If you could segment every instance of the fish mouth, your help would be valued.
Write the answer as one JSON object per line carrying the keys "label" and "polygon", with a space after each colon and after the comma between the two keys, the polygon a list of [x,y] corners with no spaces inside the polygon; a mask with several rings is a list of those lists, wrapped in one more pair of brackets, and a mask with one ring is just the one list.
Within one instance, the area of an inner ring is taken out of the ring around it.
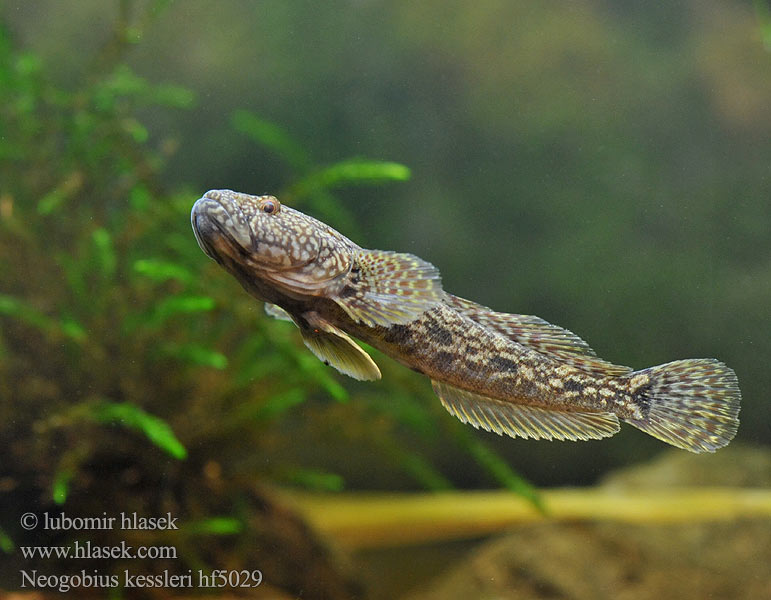
{"label": "fish mouth", "polygon": [[220,262],[223,247],[238,248],[240,252],[251,251],[253,244],[253,239],[246,218],[237,204],[226,195],[227,190],[210,190],[194,203],[191,212],[191,224],[199,246],[205,254],[214,260]]}

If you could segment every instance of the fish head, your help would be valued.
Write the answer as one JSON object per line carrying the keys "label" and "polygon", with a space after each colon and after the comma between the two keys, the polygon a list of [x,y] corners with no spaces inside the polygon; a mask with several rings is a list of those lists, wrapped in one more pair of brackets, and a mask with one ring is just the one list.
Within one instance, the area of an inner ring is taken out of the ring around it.
{"label": "fish head", "polygon": [[348,273],[352,263],[352,253],[357,246],[332,228],[309,216],[282,204],[276,197],[268,195],[257,196],[226,190],[209,190],[192,207],[191,222],[199,246],[211,258],[233,273],[241,280],[245,277],[267,280],[275,287],[292,295],[305,294],[315,295],[332,281]]}

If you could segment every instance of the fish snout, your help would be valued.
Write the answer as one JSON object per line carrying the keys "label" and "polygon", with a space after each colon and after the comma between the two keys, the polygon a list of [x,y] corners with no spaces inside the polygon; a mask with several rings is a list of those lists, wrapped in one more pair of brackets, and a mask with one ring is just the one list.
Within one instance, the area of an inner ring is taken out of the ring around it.
{"label": "fish snout", "polygon": [[210,190],[194,203],[191,212],[191,224],[198,244],[207,255],[216,260],[216,253],[214,249],[217,245],[222,243],[224,238],[236,243],[245,249],[251,248],[253,242],[250,228],[246,219],[236,203],[228,197],[227,190]]}

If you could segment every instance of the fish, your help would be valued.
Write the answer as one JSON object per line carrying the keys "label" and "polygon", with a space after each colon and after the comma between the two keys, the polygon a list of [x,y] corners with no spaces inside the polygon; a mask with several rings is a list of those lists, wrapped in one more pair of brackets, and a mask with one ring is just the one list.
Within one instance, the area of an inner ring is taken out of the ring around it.
{"label": "fish", "polygon": [[452,415],[476,428],[512,437],[572,441],[602,439],[618,433],[621,420],[675,447],[697,453],[712,452],[729,444],[738,430],[741,393],[735,372],[717,359],[685,359],[639,370],[602,360],[580,336],[535,316],[503,313],[445,292],[438,268],[413,254],[363,248],[323,222],[285,205],[272,195],[252,195],[224,189],[207,191],[192,207],[191,224],[201,250],[237,279],[246,292],[263,303],[269,316],[294,323],[308,349],[324,363],[357,380],[375,381],[382,376],[373,358],[354,340],[359,340],[430,379],[436,395]]}

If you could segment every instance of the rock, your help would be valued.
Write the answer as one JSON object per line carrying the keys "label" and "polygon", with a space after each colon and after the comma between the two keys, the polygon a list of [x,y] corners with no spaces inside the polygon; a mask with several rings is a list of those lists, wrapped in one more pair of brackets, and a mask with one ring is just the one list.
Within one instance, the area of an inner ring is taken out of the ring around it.
{"label": "rock", "polygon": [[[543,523],[518,527],[509,533],[480,547],[431,583],[426,590],[408,595],[408,600],[465,600],[469,598],[590,600],[630,600],[771,598],[771,519],[665,524],[632,524],[604,521],[580,523]],[[646,465],[633,467],[609,476],[603,485],[647,488],[667,486],[767,486],[771,484],[771,450],[735,447],[725,449],[713,456],[700,456],[674,451]]]}

